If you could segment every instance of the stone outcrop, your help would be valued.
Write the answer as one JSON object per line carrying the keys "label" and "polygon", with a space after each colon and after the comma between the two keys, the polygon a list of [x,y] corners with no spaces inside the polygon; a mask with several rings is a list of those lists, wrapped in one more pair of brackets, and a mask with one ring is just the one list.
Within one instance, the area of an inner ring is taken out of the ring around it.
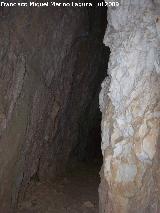
{"label": "stone outcrop", "polygon": [[[106,18],[105,17],[106,11],[101,8],[97,10],[94,8],[63,8],[54,7],[50,8],[15,8],[7,9],[1,8],[0,15],[0,82],[0,213],[6,213],[13,212],[18,200],[22,198],[28,183],[35,178],[42,180],[53,179],[64,170],[69,158],[71,151],[80,143],[79,138],[82,133],[87,139],[89,130],[94,128],[94,121],[99,110],[97,105],[98,101],[98,94],[100,90],[100,83],[104,77],[104,68],[106,65],[106,52],[102,42],[105,29]],[[81,140],[82,146],[81,150],[84,151],[86,140]],[[84,124],[88,132],[84,132],[82,128]],[[87,117],[89,113],[92,114],[92,119]]]}
{"label": "stone outcrop", "polygon": [[160,171],[159,167],[160,159],[160,150],[159,146],[160,140],[160,54],[160,0],[141,0],[143,1],[135,0],[129,1],[125,0],[121,0],[119,8],[108,8],[108,25],[104,39],[105,45],[110,47],[111,52],[109,64],[109,77],[105,79],[102,85],[102,90],[100,94],[100,106],[102,113],[102,140],[103,166],[101,172],[101,184],[99,189],[100,197],[100,213],[158,213],[160,209],[159,201],[160,197]]}

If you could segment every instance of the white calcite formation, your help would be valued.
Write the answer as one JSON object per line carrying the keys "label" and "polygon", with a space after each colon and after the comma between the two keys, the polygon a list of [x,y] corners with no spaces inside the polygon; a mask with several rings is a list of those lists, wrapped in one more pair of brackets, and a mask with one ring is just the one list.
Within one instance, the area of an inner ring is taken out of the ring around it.
{"label": "white calcite formation", "polygon": [[160,196],[160,169],[159,165],[160,161],[160,84],[160,0],[120,0],[120,7],[112,8],[108,8],[108,25],[104,40],[105,45],[110,47],[111,52],[109,64],[109,76],[104,81],[102,85],[102,90],[100,94],[100,106],[102,113],[102,141],[103,165],[101,172],[101,184],[99,188],[100,198],[100,212],[107,213],[158,213],[160,210],[159,202]]}

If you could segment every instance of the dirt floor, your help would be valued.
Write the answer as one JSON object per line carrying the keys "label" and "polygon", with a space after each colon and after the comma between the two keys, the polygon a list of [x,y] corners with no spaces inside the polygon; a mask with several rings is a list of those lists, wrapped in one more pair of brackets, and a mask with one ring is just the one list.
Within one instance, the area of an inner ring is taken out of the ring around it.
{"label": "dirt floor", "polygon": [[100,166],[97,165],[97,163],[93,163],[92,165],[87,163],[83,163],[73,170],[68,172],[65,176],[53,183],[45,183],[35,182],[31,184],[26,194],[24,201],[19,205],[19,209],[18,213],[98,213],[98,186],[100,181],[99,174]]}

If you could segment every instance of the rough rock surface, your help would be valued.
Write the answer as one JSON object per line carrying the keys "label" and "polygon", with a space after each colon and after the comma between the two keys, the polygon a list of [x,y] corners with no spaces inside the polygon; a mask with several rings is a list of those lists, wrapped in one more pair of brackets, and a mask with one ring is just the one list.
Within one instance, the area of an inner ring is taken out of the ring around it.
{"label": "rough rock surface", "polygon": [[102,139],[103,165],[101,173],[102,179],[99,190],[100,196],[100,213],[158,213],[160,209],[160,205],[159,201],[160,197],[160,169],[159,165],[160,161],[160,151],[159,147],[160,137],[160,50],[160,0],[134,0],[130,1],[126,0],[121,0],[119,8],[108,8],[108,26],[104,40],[105,45],[110,47],[111,53],[109,65],[109,73],[110,77],[105,80],[102,85],[102,90],[100,94],[100,106],[102,113]]}
{"label": "rough rock surface", "polygon": [[[97,10],[85,8],[55,8],[17,8],[7,9],[1,8],[0,15],[0,105],[0,213],[7,213],[12,212],[19,198],[20,201],[28,184],[34,177],[43,180],[49,178],[53,178],[58,174],[64,170],[71,151],[79,141],[79,134],[83,134],[81,128],[84,124],[87,129],[94,128],[93,123],[85,120],[85,115],[92,111],[94,121],[98,108],[96,103],[98,99],[98,90],[100,83],[104,78],[105,56],[106,58],[105,49],[101,42],[103,38],[103,29],[106,11],[102,9]],[[89,137],[85,132],[84,136]]]}
{"label": "rough rock surface", "polygon": [[37,182],[32,181],[32,182],[27,189],[23,202],[19,203],[19,207],[16,213],[98,213],[98,195],[99,175],[98,176],[99,170],[99,165],[95,162],[91,161],[88,163],[81,163],[74,168],[76,169],[72,169],[65,174],[65,176],[59,178],[53,182]]}

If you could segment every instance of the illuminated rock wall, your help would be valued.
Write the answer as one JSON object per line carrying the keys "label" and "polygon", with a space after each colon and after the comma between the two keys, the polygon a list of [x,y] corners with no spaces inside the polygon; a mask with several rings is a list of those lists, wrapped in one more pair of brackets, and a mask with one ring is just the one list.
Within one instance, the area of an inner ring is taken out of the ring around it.
{"label": "illuminated rock wall", "polygon": [[131,0],[133,1],[122,0],[119,8],[108,8],[108,25],[104,40],[105,45],[110,47],[111,52],[109,66],[109,77],[105,79],[102,85],[102,90],[100,94],[100,106],[102,113],[102,140],[103,166],[101,172],[101,184],[99,189],[100,197],[100,213],[158,213],[160,208],[159,204],[160,192],[160,171],[159,167],[160,159],[160,73],[160,4],[158,0],[153,1],[149,0]]}

